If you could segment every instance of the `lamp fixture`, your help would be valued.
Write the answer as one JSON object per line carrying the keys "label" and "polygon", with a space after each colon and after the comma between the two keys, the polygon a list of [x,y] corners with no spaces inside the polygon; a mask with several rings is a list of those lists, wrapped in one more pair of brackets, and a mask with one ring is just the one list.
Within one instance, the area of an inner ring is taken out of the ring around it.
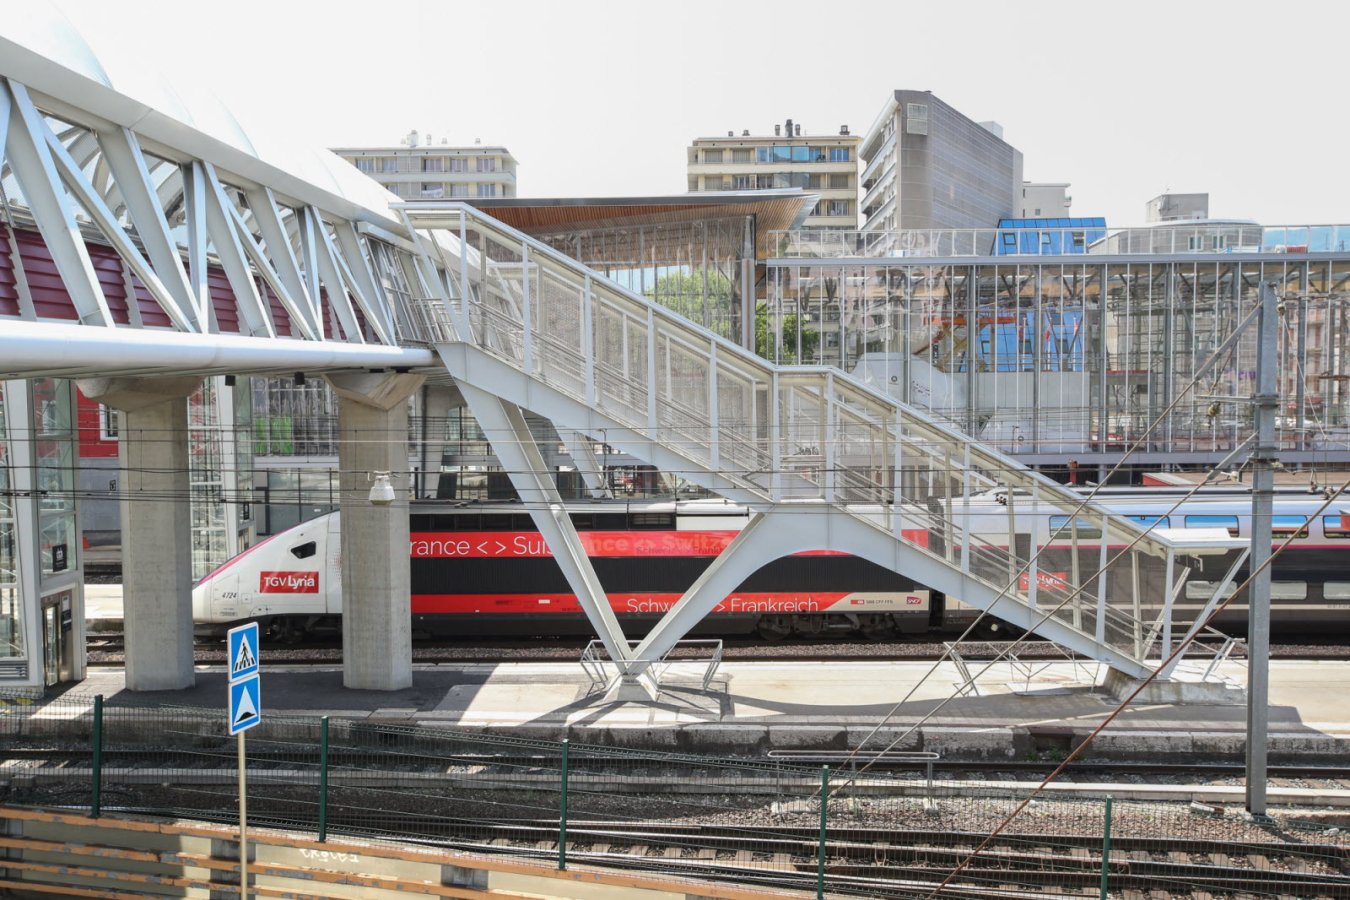
{"label": "lamp fixture", "polygon": [[391,482],[391,473],[387,471],[375,471],[369,476],[369,480],[373,481],[368,497],[370,503],[376,506],[389,506],[395,499],[395,492]]}

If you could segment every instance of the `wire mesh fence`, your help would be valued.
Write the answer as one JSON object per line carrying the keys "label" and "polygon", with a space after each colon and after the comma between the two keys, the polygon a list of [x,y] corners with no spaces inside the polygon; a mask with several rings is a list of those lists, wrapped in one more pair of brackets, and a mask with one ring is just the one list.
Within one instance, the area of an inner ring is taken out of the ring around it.
{"label": "wire mesh fence", "polygon": [[[249,822],[318,836],[341,835],[514,854],[567,865],[580,862],[835,895],[927,896],[965,891],[1020,891],[1049,884],[1073,894],[1130,896],[1130,891],[1258,896],[1350,896],[1350,841],[1342,825],[1350,814],[1288,810],[1259,823],[1218,805],[1043,795],[1016,812],[1031,790],[971,781],[933,780],[921,764],[908,771],[836,770],[784,762],[649,752],[448,730],[424,724],[270,715],[246,736]],[[137,813],[230,823],[238,817],[237,747],[219,709],[90,704],[82,698],[34,701],[0,695],[0,803],[63,808],[98,814]]]}

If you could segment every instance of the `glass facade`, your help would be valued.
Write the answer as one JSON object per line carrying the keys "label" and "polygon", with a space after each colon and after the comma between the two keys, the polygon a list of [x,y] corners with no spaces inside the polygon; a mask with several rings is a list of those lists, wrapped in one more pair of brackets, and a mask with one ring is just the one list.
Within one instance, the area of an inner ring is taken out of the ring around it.
{"label": "glass facade", "polygon": [[1220,262],[1145,257],[1135,262],[1095,261],[1089,256],[1075,263],[953,261],[948,264],[827,260],[784,260],[770,268],[761,353],[777,361],[838,366],[1008,451],[1027,453],[1118,453],[1133,444],[1157,417],[1164,417],[1141,450],[1177,456],[1228,451],[1251,433],[1251,406],[1212,399],[1250,396],[1255,385],[1256,331],[1248,328],[1200,385],[1193,384],[1195,371],[1211,357],[1257,303],[1260,283],[1272,280],[1284,300],[1280,330],[1281,450],[1323,453],[1350,449],[1350,259],[1257,261],[1230,257]]}
{"label": "glass facade", "polygon": [[70,381],[46,378],[31,381],[34,416],[35,489],[39,492],[38,507],[41,570],[43,575],[53,575],[76,568],[77,538],[75,527],[75,444],[73,389]]}
{"label": "glass facade", "polygon": [[0,659],[21,658],[26,656],[23,622],[23,607],[20,600],[18,535],[11,468],[10,437],[5,399],[5,383],[0,381]]}

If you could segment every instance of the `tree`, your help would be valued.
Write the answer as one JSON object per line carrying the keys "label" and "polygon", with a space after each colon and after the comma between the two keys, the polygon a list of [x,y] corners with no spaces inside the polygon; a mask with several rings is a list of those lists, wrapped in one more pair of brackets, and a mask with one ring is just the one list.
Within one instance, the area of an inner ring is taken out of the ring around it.
{"label": "tree", "polygon": [[731,279],[714,269],[691,269],[687,271],[675,271],[657,278],[654,286],[645,290],[645,296],[695,323],[709,328],[724,337],[733,339],[735,290]]}
{"label": "tree", "polygon": [[800,335],[802,359],[808,363],[814,361],[820,337],[819,332],[813,329],[801,330],[799,316],[795,314],[786,314],[781,317],[781,343],[776,352],[773,343],[775,329],[770,318],[770,311],[767,304],[761,303],[756,307],[755,326],[755,349],[757,354],[771,361],[776,361],[786,364],[795,364],[801,361],[797,357],[798,340]]}

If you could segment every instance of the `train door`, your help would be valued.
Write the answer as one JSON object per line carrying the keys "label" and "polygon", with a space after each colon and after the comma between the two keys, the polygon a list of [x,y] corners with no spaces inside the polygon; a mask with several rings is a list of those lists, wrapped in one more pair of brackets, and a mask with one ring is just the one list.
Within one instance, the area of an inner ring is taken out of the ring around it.
{"label": "train door", "polygon": [[47,687],[74,680],[73,598],[70,591],[63,591],[42,598],[42,636],[44,683]]}

